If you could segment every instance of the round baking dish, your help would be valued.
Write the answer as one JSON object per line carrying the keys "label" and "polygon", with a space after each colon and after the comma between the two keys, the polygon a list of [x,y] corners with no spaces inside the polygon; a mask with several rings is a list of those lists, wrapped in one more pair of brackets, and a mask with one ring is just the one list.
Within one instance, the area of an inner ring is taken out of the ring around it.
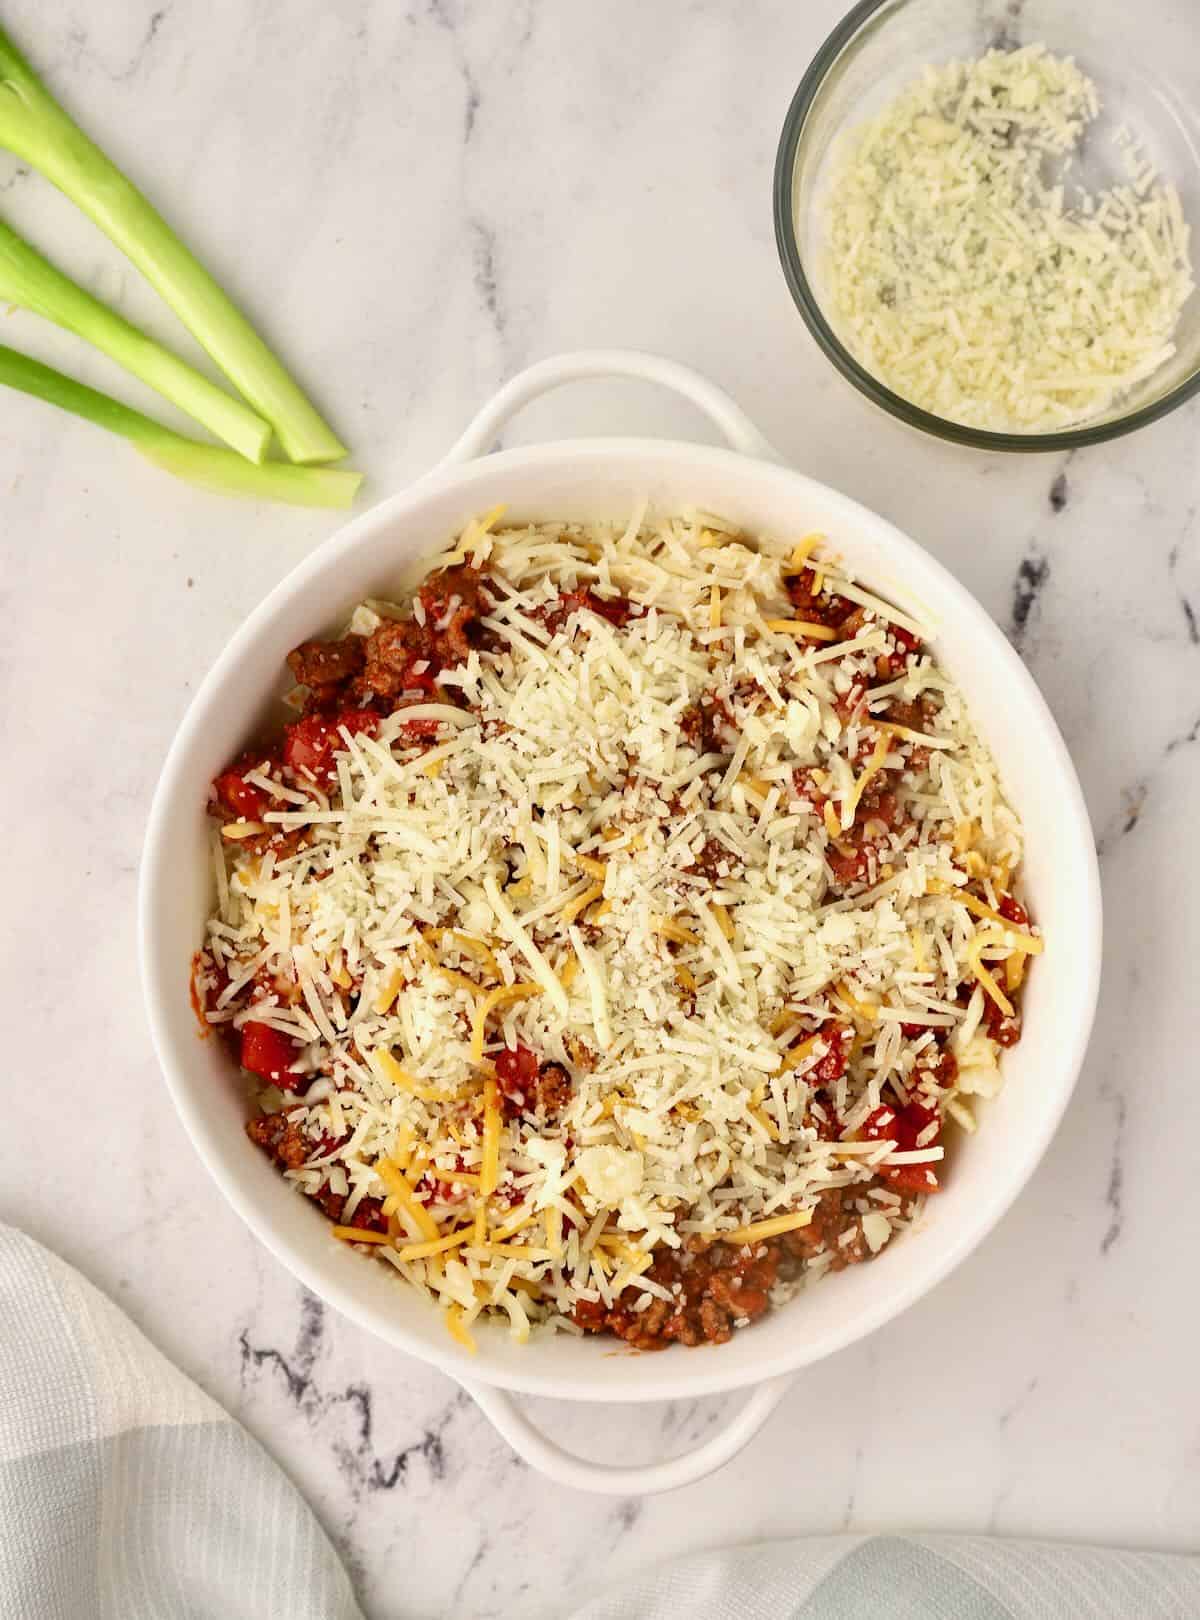
{"label": "round baking dish", "polygon": [[[623,1494],[663,1490],[697,1479],[730,1458],[769,1416],[797,1371],[862,1337],[920,1298],[970,1253],[1001,1217],[1036,1167],[1069,1099],[1091,1029],[1099,974],[1101,911],[1093,837],[1074,769],[1044,700],[1005,637],[963,588],[914,542],[854,501],[777,463],[769,446],[732,400],[692,371],[652,356],[614,352],[570,355],[540,363],[514,379],[484,408],[437,470],[351,523],[298,566],[244,622],[197,692],[168,756],[152,808],[140,877],[141,957],[148,1016],[163,1072],[186,1129],[221,1190],[264,1244],[314,1293],[389,1343],[442,1369],[466,1388],[525,1460],[573,1487]],[[245,1135],[245,1094],[220,1042],[200,1039],[188,994],[190,958],[200,942],[211,895],[205,808],[209,782],[280,702],[285,653],[301,640],[334,629],[344,611],[363,597],[391,595],[472,516],[504,501],[510,519],[625,517],[643,493],[660,509],[699,506],[783,541],[814,529],[828,533],[862,578],[930,625],[938,654],[963,689],[1026,829],[1025,888],[1049,944],[1026,989],[1024,1038],[1005,1058],[1006,1082],[920,1226],[870,1264],[830,1277],[721,1347],[643,1355],[615,1353],[610,1342],[550,1335],[518,1347],[501,1327],[480,1326],[475,1357],[448,1337],[439,1313],[386,1270],[336,1242],[320,1214],[292,1191]],[[729,1426],[691,1453],[644,1468],[611,1467],[570,1457],[532,1427],[512,1397],[523,1393],[581,1401],[649,1401],[711,1395],[743,1387],[754,1391]],[[572,440],[487,455],[503,425],[524,403],[563,382],[612,374],[650,380],[682,394],[708,415],[731,448],[647,439]]]}

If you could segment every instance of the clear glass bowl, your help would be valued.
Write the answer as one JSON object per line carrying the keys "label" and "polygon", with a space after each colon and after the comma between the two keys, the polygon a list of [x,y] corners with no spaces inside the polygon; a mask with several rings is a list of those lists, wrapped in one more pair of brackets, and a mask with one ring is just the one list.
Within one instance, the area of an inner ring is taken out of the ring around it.
{"label": "clear glass bowl", "polygon": [[1125,0],[860,0],[827,39],[798,87],[784,123],[775,169],[774,204],[777,242],[785,275],[800,312],[824,353],[861,393],[901,421],[944,439],[978,448],[1023,452],[1065,450],[1102,442],[1155,421],[1200,391],[1200,291],[1187,300],[1175,336],[1176,354],[1105,414],[1081,426],[1050,433],[1004,433],[980,430],[930,414],[889,389],[854,359],[826,313],[831,302],[822,283],[823,199],[831,153],[840,134],[875,115],[928,65],[978,56],[989,48],[1043,43],[1056,54],[1071,55],[1099,88],[1103,109],[1088,133],[1083,166],[1088,187],[1098,188],[1123,179],[1113,135],[1124,124],[1141,141],[1162,177],[1175,185],[1192,232],[1193,259],[1200,255],[1200,46],[1195,0],[1155,0],[1132,11]]}

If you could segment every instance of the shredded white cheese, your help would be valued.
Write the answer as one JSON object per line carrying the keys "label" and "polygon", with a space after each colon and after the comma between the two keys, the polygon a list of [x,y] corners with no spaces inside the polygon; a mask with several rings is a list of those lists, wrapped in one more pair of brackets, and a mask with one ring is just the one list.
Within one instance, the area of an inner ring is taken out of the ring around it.
{"label": "shredded white cheese", "polygon": [[1045,432],[1071,427],[1105,415],[1174,354],[1173,334],[1193,289],[1188,230],[1176,187],[1159,177],[1131,139],[1122,133],[1117,154],[1129,180],[1089,192],[1072,172],[1100,106],[1097,88],[1071,60],[1033,45],[930,68],[867,125],[849,132],[828,184],[825,268],[834,325],[860,364],[896,393],[947,420],[990,431]]}

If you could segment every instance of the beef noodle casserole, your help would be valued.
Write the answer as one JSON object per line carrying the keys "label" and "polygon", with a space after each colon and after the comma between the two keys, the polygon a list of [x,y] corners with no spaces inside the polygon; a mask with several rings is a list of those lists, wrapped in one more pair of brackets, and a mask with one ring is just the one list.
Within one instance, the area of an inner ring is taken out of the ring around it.
{"label": "beef noodle casserole", "polygon": [[440,1305],[460,1342],[478,1316],[503,1315],[519,1340],[534,1327],[615,1335],[640,1349],[723,1341],[801,1285],[880,1253],[940,1187],[947,1137],[976,1130],[975,1099],[997,1091],[1000,1050],[1019,1039],[1022,976],[1043,945],[1014,891],[1021,833],[956,687],[923,644],[921,626],[857,584],[823,539],[776,546],[703,515],[499,528],[500,511],[471,524],[408,601],[359,605],[342,636],[303,644],[290,653],[292,721],[217,776],[211,800],[217,902],[193,970],[194,1001],[255,1086],[250,1136],[330,1220],[333,1237],[368,1250]]}

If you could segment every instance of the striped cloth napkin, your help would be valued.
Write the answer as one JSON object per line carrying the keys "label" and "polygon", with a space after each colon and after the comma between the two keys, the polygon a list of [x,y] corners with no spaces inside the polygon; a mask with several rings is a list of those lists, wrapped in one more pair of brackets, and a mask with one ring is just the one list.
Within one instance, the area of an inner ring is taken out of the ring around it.
{"label": "striped cloth napkin", "polygon": [[842,1536],[757,1545],[690,1558],[651,1572],[576,1612],[574,1620],[789,1620],[1197,1620],[1200,1615],[1200,1558],[961,1535]]}
{"label": "striped cloth napkin", "polygon": [[[157,1352],[119,1310],[72,1269],[19,1232],[0,1224],[0,1620],[363,1620],[337,1556],[313,1516],[279,1469],[241,1427]],[[955,1620],[1200,1620],[1200,1559],[973,1537],[913,1536],[816,1538],[709,1553],[654,1570],[576,1612],[574,1620]],[[548,1612],[546,1592],[537,1594],[539,1612]]]}
{"label": "striped cloth napkin", "polygon": [[0,1620],[264,1620],[362,1620],[345,1574],[327,1538],[300,1496],[249,1434],[162,1356],[118,1309],[65,1263],[13,1229],[0,1225]]}

